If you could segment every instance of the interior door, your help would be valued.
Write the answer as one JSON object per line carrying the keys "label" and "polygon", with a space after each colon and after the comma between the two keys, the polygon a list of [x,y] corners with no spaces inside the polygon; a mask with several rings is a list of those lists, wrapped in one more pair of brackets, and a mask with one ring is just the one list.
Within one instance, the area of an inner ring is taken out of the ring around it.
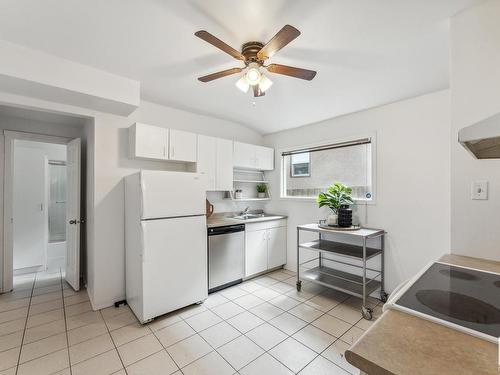
{"label": "interior door", "polygon": [[78,138],[70,141],[67,145],[67,192],[66,215],[66,232],[67,246],[65,278],[67,282],[71,285],[74,290],[79,290],[80,286],[80,232],[81,222],[80,205],[81,185],[80,181],[81,171],[81,140]]}

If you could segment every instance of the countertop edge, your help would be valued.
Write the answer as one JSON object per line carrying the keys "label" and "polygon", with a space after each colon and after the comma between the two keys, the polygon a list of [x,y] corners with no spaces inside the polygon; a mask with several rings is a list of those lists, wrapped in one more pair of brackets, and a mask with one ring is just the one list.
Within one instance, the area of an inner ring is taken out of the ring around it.
{"label": "countertop edge", "polygon": [[270,216],[259,218],[244,220],[240,220],[227,217],[212,219],[212,224],[207,217],[207,228],[220,227],[233,225],[240,224],[246,224],[255,223],[278,220],[287,219],[288,217],[284,215],[270,215]]}

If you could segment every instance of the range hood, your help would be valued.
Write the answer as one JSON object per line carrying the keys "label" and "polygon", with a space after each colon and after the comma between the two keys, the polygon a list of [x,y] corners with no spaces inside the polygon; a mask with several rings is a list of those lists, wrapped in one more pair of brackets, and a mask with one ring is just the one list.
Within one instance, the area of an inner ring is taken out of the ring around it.
{"label": "range hood", "polygon": [[500,113],[495,115],[470,126],[464,128],[459,131],[458,137],[458,141],[478,159],[495,159],[500,158]]}

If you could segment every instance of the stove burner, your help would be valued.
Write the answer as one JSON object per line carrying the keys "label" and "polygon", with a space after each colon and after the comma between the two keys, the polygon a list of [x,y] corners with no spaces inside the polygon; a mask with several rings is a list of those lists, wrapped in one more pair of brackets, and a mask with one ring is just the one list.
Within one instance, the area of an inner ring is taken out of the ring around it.
{"label": "stove burner", "polygon": [[500,310],[489,304],[478,299],[461,294],[447,291],[432,289],[421,290],[416,292],[416,297],[419,302],[434,311],[447,316],[453,318],[474,323],[487,324],[496,324],[500,323]]}
{"label": "stove burner", "polygon": [[500,288],[500,280],[496,281],[495,280],[494,285],[499,288]]}
{"label": "stove burner", "polygon": [[471,281],[472,280],[478,280],[478,277],[472,274],[462,271],[460,271],[452,269],[442,269],[438,272],[446,276],[453,278]]}

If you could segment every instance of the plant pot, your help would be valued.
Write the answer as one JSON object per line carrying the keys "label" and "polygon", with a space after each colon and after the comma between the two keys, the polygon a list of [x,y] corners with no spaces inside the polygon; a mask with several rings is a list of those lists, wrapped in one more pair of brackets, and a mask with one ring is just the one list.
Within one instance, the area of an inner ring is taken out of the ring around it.
{"label": "plant pot", "polygon": [[339,227],[351,227],[352,225],[352,210],[348,207],[350,206],[342,206],[338,211],[338,223]]}
{"label": "plant pot", "polygon": [[338,222],[338,215],[333,213],[329,215],[326,220],[326,224],[330,226],[336,226]]}
{"label": "plant pot", "polygon": [[258,194],[258,198],[266,198],[266,194],[264,191],[263,193],[259,192]]}

